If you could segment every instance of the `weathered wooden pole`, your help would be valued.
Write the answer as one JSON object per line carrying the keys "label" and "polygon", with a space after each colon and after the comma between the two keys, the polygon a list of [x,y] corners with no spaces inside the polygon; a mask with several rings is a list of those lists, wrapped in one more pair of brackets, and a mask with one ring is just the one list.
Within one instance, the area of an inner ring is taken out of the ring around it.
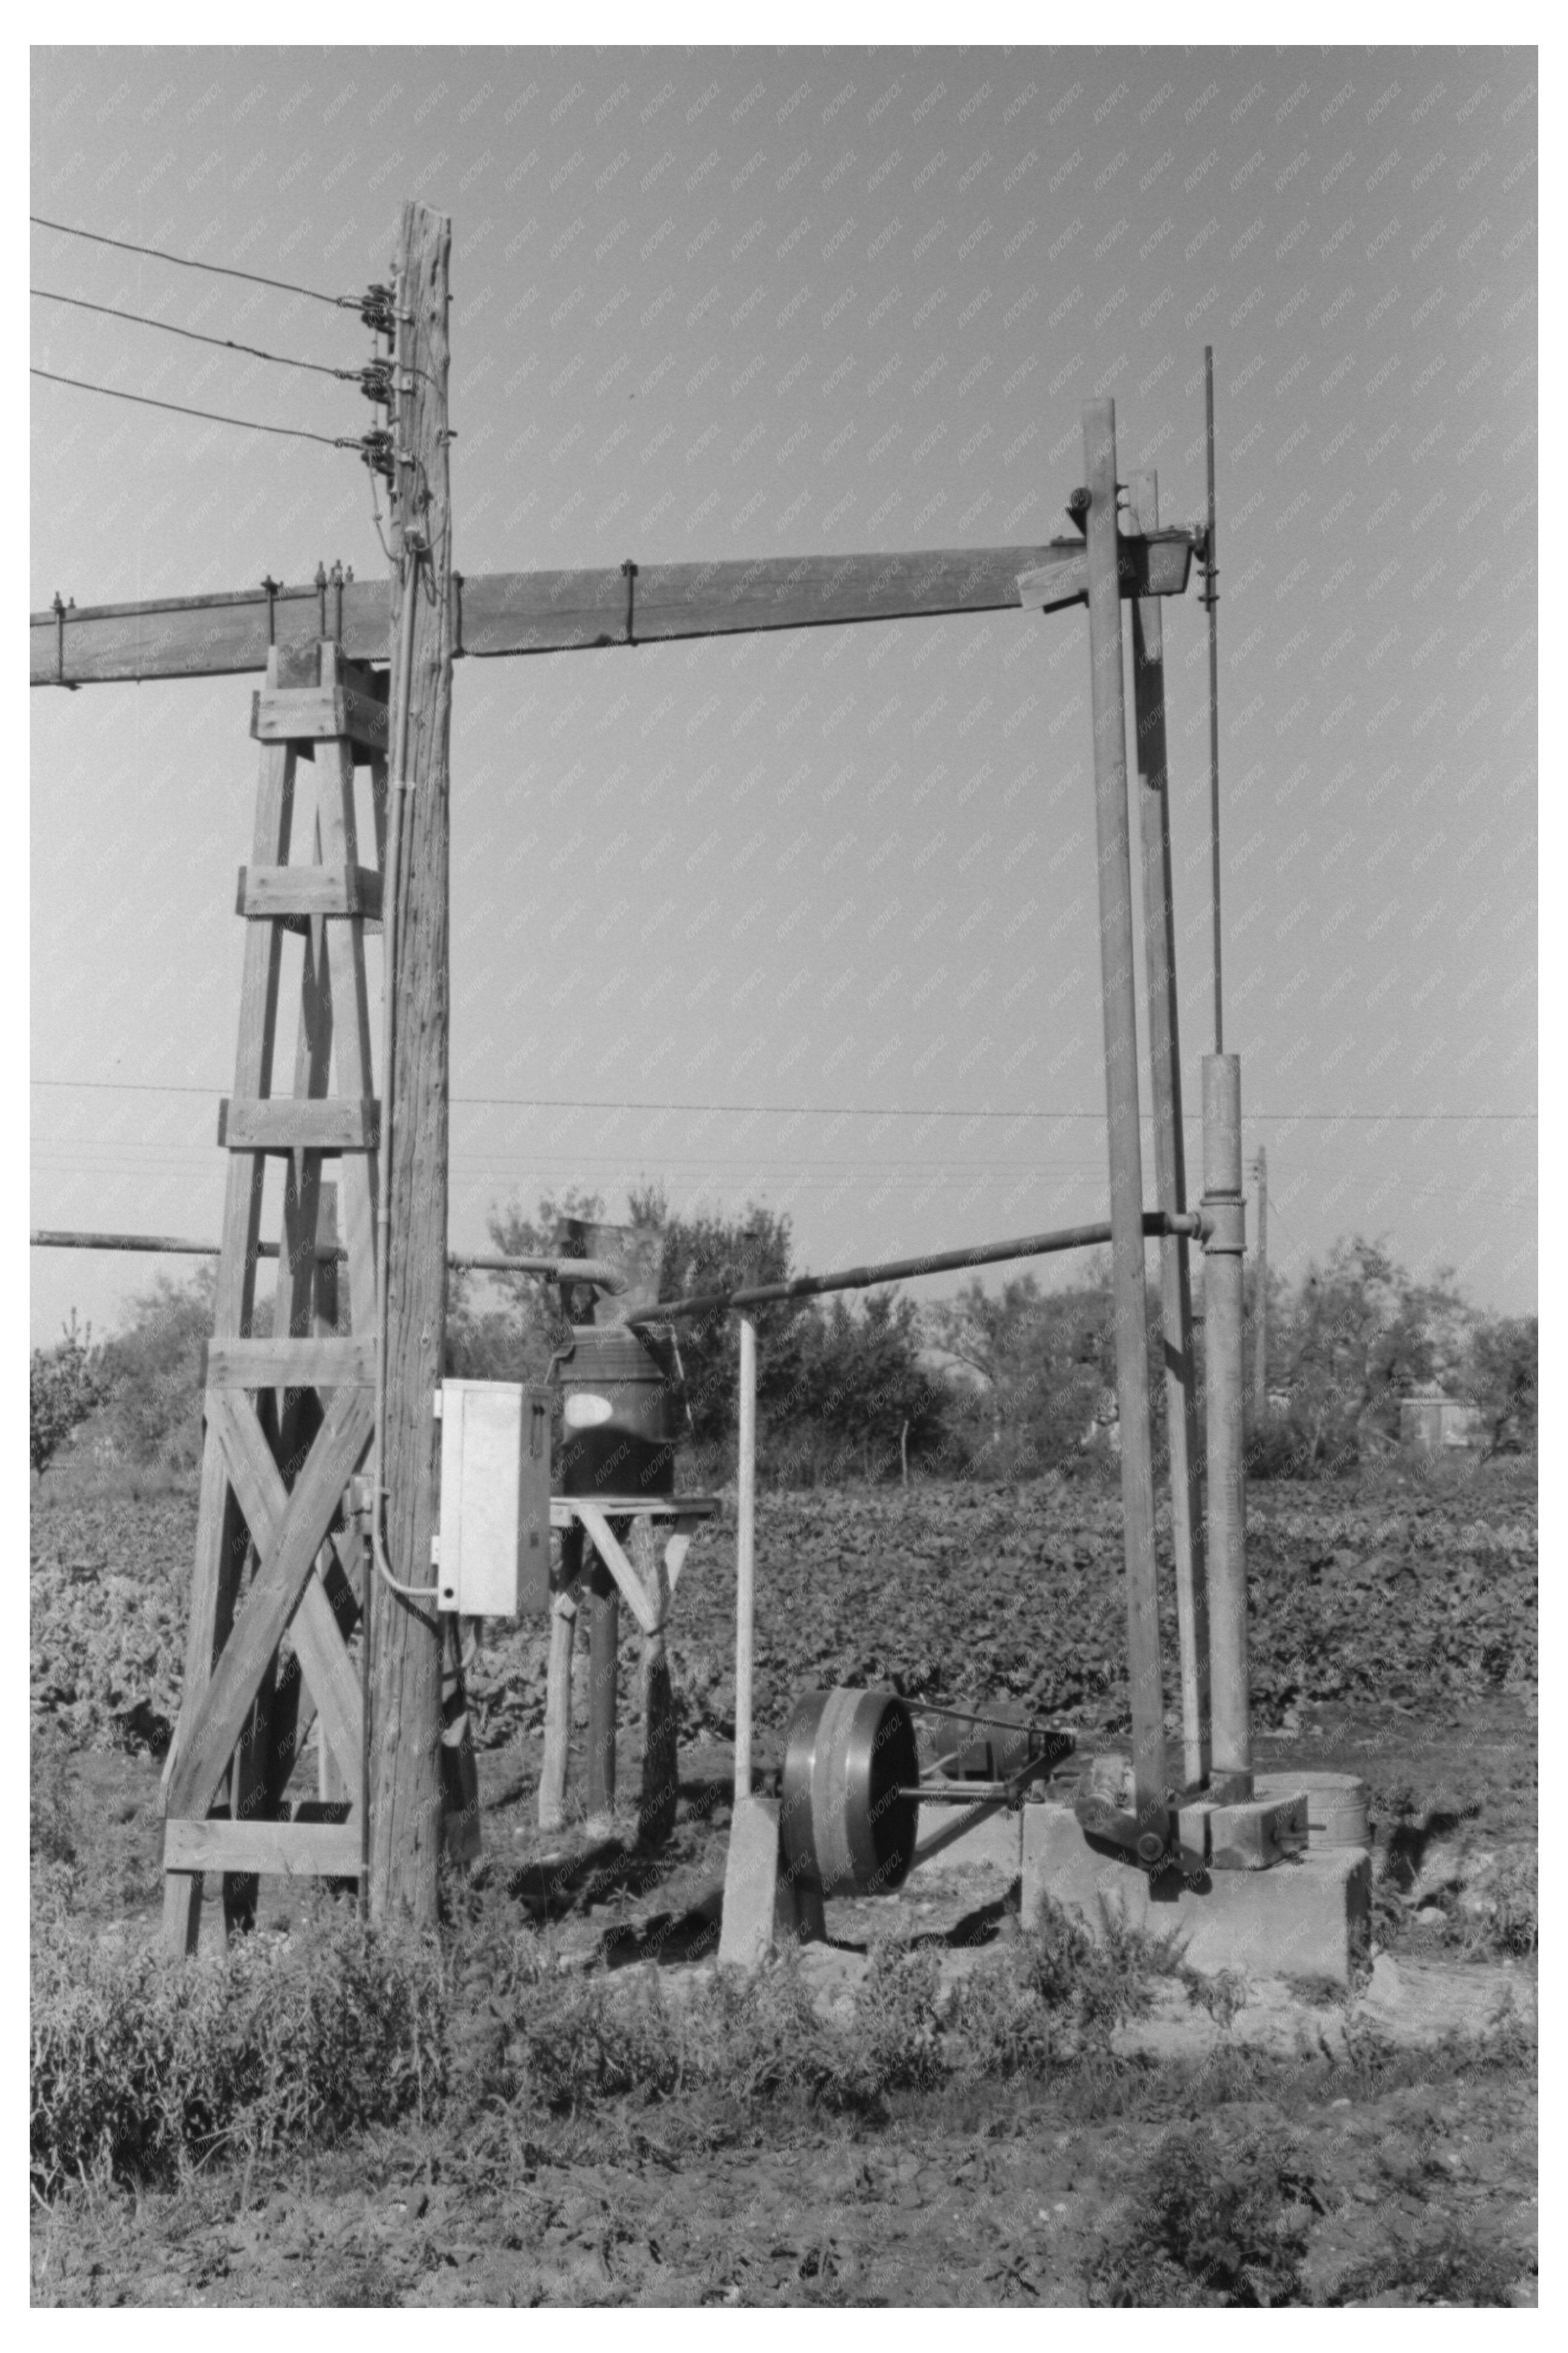
{"label": "weathered wooden pole", "polygon": [[[1159,597],[1141,597],[1132,602],[1134,703],[1142,848],[1144,955],[1158,1207],[1180,1212],[1185,1209],[1185,1176],[1161,611]],[[1183,1721],[1183,1777],[1188,1788],[1202,1784],[1208,1770],[1209,1659],[1199,1438],[1187,1237],[1174,1233],[1161,1242],[1165,1390]],[[1137,529],[1145,534],[1158,528],[1158,475],[1151,469],[1131,478],[1131,512]]]}
{"label": "weathered wooden pole", "polygon": [[734,1798],[737,1805],[752,1794],[752,1692],[754,1625],[755,1440],[756,1436],[756,1328],[751,1316],[740,1317],[740,1363],[737,1486],[737,1576],[734,1741]]}
{"label": "weathered wooden pole", "polygon": [[[448,769],[451,681],[451,519],[447,440],[449,219],[411,201],[403,206],[397,262],[392,661],[399,660],[404,597],[416,598],[402,769],[389,783],[404,791],[396,871],[386,878],[385,894],[395,899],[392,1069],[382,1072],[384,1149],[391,1099],[386,1297],[381,1303],[387,1357],[384,1465],[386,1552],[397,1579],[412,1587],[430,1586],[439,1434],[432,1402],[442,1377],[447,1296],[448,1071]],[[441,1832],[441,1633],[433,1608],[395,1594],[380,1576],[372,1577],[370,1894],[372,1915],[435,1923]]]}
{"label": "weathered wooden pole", "polygon": [[1239,1057],[1216,1054],[1204,1057],[1204,1209],[1212,1228],[1205,1243],[1205,1323],[1207,1441],[1207,1554],[1213,1718],[1211,1775],[1212,1793],[1226,1802],[1252,1797],[1245,1536],[1245,1476],[1243,1432],[1245,1205],[1243,1201]]}
{"label": "weathered wooden pole", "polygon": [[1088,505],[1085,518],[1110,1201],[1112,1276],[1124,1528],[1135,1808],[1149,1861],[1165,1848],[1168,1824],[1145,1318],[1145,1281],[1132,912],[1119,564],[1114,402],[1102,398],[1083,410]]}

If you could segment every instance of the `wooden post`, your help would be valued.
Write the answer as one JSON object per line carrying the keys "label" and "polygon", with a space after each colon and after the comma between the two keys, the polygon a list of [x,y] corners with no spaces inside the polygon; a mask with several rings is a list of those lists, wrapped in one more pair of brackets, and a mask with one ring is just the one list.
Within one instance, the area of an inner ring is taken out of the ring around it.
{"label": "wooden post", "polygon": [[557,1588],[552,1592],[543,1750],[538,1800],[538,1819],[541,1831],[556,1832],[564,1827],[564,1803],[570,1742],[572,1707],[571,1670],[577,1607],[577,1588],[582,1570],[584,1537],[581,1526],[574,1525],[563,1532]]}
{"label": "wooden post", "polygon": [[1211,1792],[1223,1802],[1239,1802],[1252,1797],[1245,1536],[1245,1472],[1243,1434],[1243,1264],[1245,1221],[1242,1180],[1239,1058],[1233,1054],[1204,1057],[1204,1208],[1212,1228],[1205,1244],[1205,1325],[1207,1440],[1207,1530],[1213,1723]]}
{"label": "wooden post", "polygon": [[756,1366],[756,1329],[752,1317],[740,1317],[740,1375],[737,1495],[737,1574],[734,1765],[734,1799],[736,1806],[751,1795],[752,1765],[752,1678],[753,1669]]}
{"label": "wooden post", "polygon": [[[589,1715],[587,1736],[586,1801],[589,1829],[600,1835],[608,1835],[616,1802],[619,1603],[619,1589],[612,1573],[596,1550],[591,1548],[589,1577]],[[626,1531],[625,1519],[611,1521],[612,1531],[624,1541]]]}
{"label": "wooden post", "polygon": [[[451,523],[447,431],[449,220],[413,202],[402,208],[397,279],[395,558],[417,532],[426,550],[412,580],[417,598],[404,757],[405,798],[397,872],[384,879],[396,902],[394,1062],[382,1085],[392,1103],[387,1297],[381,1302],[388,1363],[384,1461],[387,1551],[396,1577],[412,1586],[430,1585],[439,1435],[432,1402],[443,1372],[447,1248],[448,776],[451,673]],[[372,1915],[435,1924],[441,1833],[441,1637],[435,1610],[394,1594],[379,1577],[372,1578],[370,1888]],[[395,565],[390,638],[394,662],[399,649],[405,572]]]}
{"label": "wooden post", "polygon": [[[1170,1210],[1185,1210],[1185,1177],[1161,610],[1158,596],[1132,601],[1134,702],[1138,771],[1146,789],[1139,795],[1144,951],[1158,1207]],[[1166,1409],[1184,1736],[1183,1774],[1187,1788],[1200,1787],[1207,1776],[1209,1667],[1198,1428],[1187,1238],[1166,1235],[1161,1245]],[[1145,534],[1158,528],[1158,477],[1152,469],[1132,477],[1131,511],[1137,529]]]}
{"label": "wooden post", "polygon": [[645,1514],[633,1521],[629,1547],[630,1561],[657,1611],[657,1624],[641,1641],[641,1679],[645,1744],[637,1834],[642,1845],[658,1848],[667,1842],[676,1825],[679,1795],[679,1753],[678,1732],[666,1632],[671,1594],[665,1562],[666,1531],[658,1531]]}
{"label": "wooden post", "polygon": [[1266,1148],[1259,1145],[1256,1160],[1257,1202],[1257,1236],[1254,1318],[1253,1402],[1256,1419],[1260,1426],[1268,1409],[1267,1341],[1268,1310],[1268,1183]]}
{"label": "wooden post", "polygon": [[1134,1802],[1145,1859],[1152,1861],[1167,1845],[1168,1822],[1145,1319],[1145,1282],[1132,913],[1117,514],[1114,402],[1101,398],[1084,409],[1085,459],[1089,504],[1085,517],[1110,1175],[1113,1295],[1126,1570]]}

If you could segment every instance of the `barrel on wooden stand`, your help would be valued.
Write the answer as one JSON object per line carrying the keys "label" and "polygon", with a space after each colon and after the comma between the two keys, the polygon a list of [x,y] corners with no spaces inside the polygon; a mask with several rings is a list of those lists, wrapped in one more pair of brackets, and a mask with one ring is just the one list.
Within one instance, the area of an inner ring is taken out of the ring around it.
{"label": "barrel on wooden stand", "polygon": [[595,1499],[662,1497],[674,1494],[675,1449],[687,1434],[689,1420],[682,1368],[672,1326],[622,1328],[614,1325],[574,1327],[571,1353],[562,1361],[559,1377],[563,1396],[562,1494]]}

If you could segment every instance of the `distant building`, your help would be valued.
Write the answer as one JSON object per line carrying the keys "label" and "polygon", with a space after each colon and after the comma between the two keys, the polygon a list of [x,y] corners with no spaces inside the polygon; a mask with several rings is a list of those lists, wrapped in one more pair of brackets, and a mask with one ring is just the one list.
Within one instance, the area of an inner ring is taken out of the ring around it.
{"label": "distant building", "polygon": [[1484,1441],[1480,1412],[1475,1406],[1449,1398],[1437,1383],[1421,1384],[1401,1400],[1401,1442],[1432,1455],[1453,1448],[1479,1448]]}

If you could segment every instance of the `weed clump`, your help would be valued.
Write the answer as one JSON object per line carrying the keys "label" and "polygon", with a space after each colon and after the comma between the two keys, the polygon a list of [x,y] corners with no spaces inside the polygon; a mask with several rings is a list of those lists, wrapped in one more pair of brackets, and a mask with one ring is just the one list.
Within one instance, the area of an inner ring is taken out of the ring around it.
{"label": "weed clump", "polygon": [[1121,2228],[1100,2249],[1089,2268],[1089,2301],[1095,2306],[1119,2307],[1199,2306],[1259,2308],[1303,2302],[1300,2273],[1315,2192],[1290,2149],[1263,2133],[1251,2132],[1227,2145],[1205,2123],[1169,2130],[1129,2183]]}
{"label": "weed clump", "polygon": [[316,2145],[438,2102],[447,2082],[440,1963],[433,1945],[373,1929],[355,1917],[302,1935],[284,1947],[248,1939],[223,1954],[172,1965],[153,1951],[70,1947],[46,1938],[35,1968],[32,1989],[30,2178],[43,2197],[73,2178],[169,2180],[189,2161],[226,2145],[253,2151]]}
{"label": "weed clump", "polygon": [[1511,2291],[1528,2267],[1525,2260],[1450,2213],[1404,2236],[1386,2227],[1381,2246],[1337,2282],[1327,2301],[1333,2306],[1376,2305],[1394,2307],[1435,2306],[1486,2307],[1510,2306]]}

